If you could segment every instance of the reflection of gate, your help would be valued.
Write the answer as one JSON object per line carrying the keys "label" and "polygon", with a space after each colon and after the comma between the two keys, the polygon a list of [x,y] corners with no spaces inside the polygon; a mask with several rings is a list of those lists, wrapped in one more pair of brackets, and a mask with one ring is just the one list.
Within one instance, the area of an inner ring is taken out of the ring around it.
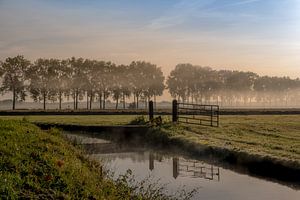
{"label": "reflection of gate", "polygon": [[[212,165],[199,161],[195,160],[190,160],[182,158],[174,157],[172,159],[172,168],[173,176],[176,180],[177,177],[182,177],[201,178],[211,180],[220,181],[220,172],[219,167],[216,167]],[[154,162],[156,159],[159,163],[163,161],[163,157],[159,155],[157,155],[150,153],[149,156],[149,169],[152,171],[154,168]]]}
{"label": "reflection of gate", "polygon": [[[178,165],[178,174],[179,176],[197,178],[202,178],[210,180],[215,180],[219,181],[220,179],[220,174],[219,167],[215,167],[212,165],[211,165],[201,162],[194,160],[178,159],[177,157],[178,162],[177,167]],[[177,159],[175,157],[173,160],[174,163],[174,159]]]}
{"label": "reflection of gate", "polygon": [[173,122],[178,122],[191,124],[202,125],[217,127],[219,126],[219,106],[217,105],[204,105],[198,104],[178,103],[175,99],[173,102]]}

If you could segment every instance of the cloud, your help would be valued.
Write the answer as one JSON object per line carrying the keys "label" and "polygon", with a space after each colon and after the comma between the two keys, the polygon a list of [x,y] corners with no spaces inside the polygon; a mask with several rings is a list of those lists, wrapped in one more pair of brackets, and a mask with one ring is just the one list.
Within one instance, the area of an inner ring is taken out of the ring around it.
{"label": "cloud", "polygon": [[147,28],[155,30],[162,29],[182,24],[183,23],[188,20],[189,17],[198,10],[205,7],[206,6],[215,1],[211,0],[205,1],[194,0],[191,0],[187,1],[184,0],[177,3],[167,10],[160,16],[159,17],[152,20],[146,27]]}
{"label": "cloud", "polygon": [[232,6],[236,6],[248,4],[255,3],[260,1],[262,0],[244,0],[242,1],[238,1],[228,5]]}
{"label": "cloud", "polygon": [[162,15],[158,17],[153,19],[146,27],[148,29],[157,31],[157,30],[170,28],[181,25],[188,22],[194,18],[203,19],[210,21],[214,19],[217,19],[222,21],[227,20],[237,21],[239,19],[244,19],[257,20],[259,16],[253,16],[255,15],[244,13],[246,12],[240,13],[234,12],[234,14],[226,12],[222,9],[226,8],[243,5],[250,4],[261,1],[262,0],[245,0],[225,2],[220,0],[216,1],[217,0],[209,0],[205,1],[197,0],[192,0],[188,1],[182,0],[171,7],[165,11]]}

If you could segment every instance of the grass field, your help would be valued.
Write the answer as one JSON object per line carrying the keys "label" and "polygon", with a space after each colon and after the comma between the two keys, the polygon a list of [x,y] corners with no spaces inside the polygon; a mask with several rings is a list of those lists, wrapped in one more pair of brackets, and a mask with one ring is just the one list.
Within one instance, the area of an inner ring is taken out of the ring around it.
{"label": "grass field", "polygon": [[174,137],[198,144],[224,148],[236,151],[240,151],[258,155],[267,156],[284,160],[297,161],[300,165],[300,115],[258,115],[256,116],[221,116],[221,125],[217,128],[191,125],[180,125],[163,127],[162,130],[168,133],[169,137]]}
{"label": "grass field", "polygon": [[90,125],[123,125],[127,124],[131,121],[136,118],[136,115],[73,115],[34,115],[28,116],[0,116],[0,119],[8,119],[21,120],[25,119],[26,121],[33,122],[39,122],[65,124],[69,124]]}
{"label": "grass field", "polygon": [[[215,128],[202,126],[188,125],[177,125],[173,126],[168,124],[160,128],[171,137],[180,138],[187,141],[199,144],[224,148],[236,151],[241,151],[253,154],[257,154],[286,160],[290,160],[300,162],[300,115],[254,115],[248,116],[242,115],[226,116],[228,115],[220,117],[220,128]],[[56,116],[47,116],[26,116],[25,118],[31,122],[41,122],[54,123],[71,124],[94,125],[118,125],[127,124],[137,116],[131,115],[104,115],[64,116],[60,115]],[[18,119],[22,120],[23,116],[1,116],[0,119]],[[164,119],[170,120],[170,117],[165,116]]]}

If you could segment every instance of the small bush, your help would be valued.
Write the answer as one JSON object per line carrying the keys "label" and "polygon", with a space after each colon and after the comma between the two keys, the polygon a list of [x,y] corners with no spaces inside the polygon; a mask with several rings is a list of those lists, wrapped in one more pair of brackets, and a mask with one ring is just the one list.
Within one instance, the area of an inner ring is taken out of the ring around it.
{"label": "small bush", "polygon": [[134,125],[144,125],[148,124],[148,121],[145,116],[139,116],[137,117],[130,122],[129,124]]}

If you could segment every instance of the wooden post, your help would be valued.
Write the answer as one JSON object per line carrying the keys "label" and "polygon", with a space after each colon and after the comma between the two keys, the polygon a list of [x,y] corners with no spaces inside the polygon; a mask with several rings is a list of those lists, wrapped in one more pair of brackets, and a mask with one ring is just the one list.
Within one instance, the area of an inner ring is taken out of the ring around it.
{"label": "wooden post", "polygon": [[217,127],[219,127],[219,114],[220,114],[219,110],[219,106],[217,106]]}
{"label": "wooden post", "polygon": [[149,101],[149,119],[150,121],[153,120],[154,116],[153,105],[153,101],[151,101],[153,100]]}
{"label": "wooden post", "polygon": [[12,109],[15,110],[16,98],[16,94],[15,87],[13,87],[13,105]]}
{"label": "wooden post", "polygon": [[154,156],[151,152],[149,155],[149,169],[152,171],[154,168]]}
{"label": "wooden post", "polygon": [[177,100],[173,100],[172,105],[172,122],[177,122],[178,120],[178,107]]}
{"label": "wooden post", "polygon": [[173,157],[173,176],[175,180],[177,178],[179,174],[179,158],[175,157]]}
{"label": "wooden post", "polygon": [[211,106],[211,126],[213,126],[213,106]]}

